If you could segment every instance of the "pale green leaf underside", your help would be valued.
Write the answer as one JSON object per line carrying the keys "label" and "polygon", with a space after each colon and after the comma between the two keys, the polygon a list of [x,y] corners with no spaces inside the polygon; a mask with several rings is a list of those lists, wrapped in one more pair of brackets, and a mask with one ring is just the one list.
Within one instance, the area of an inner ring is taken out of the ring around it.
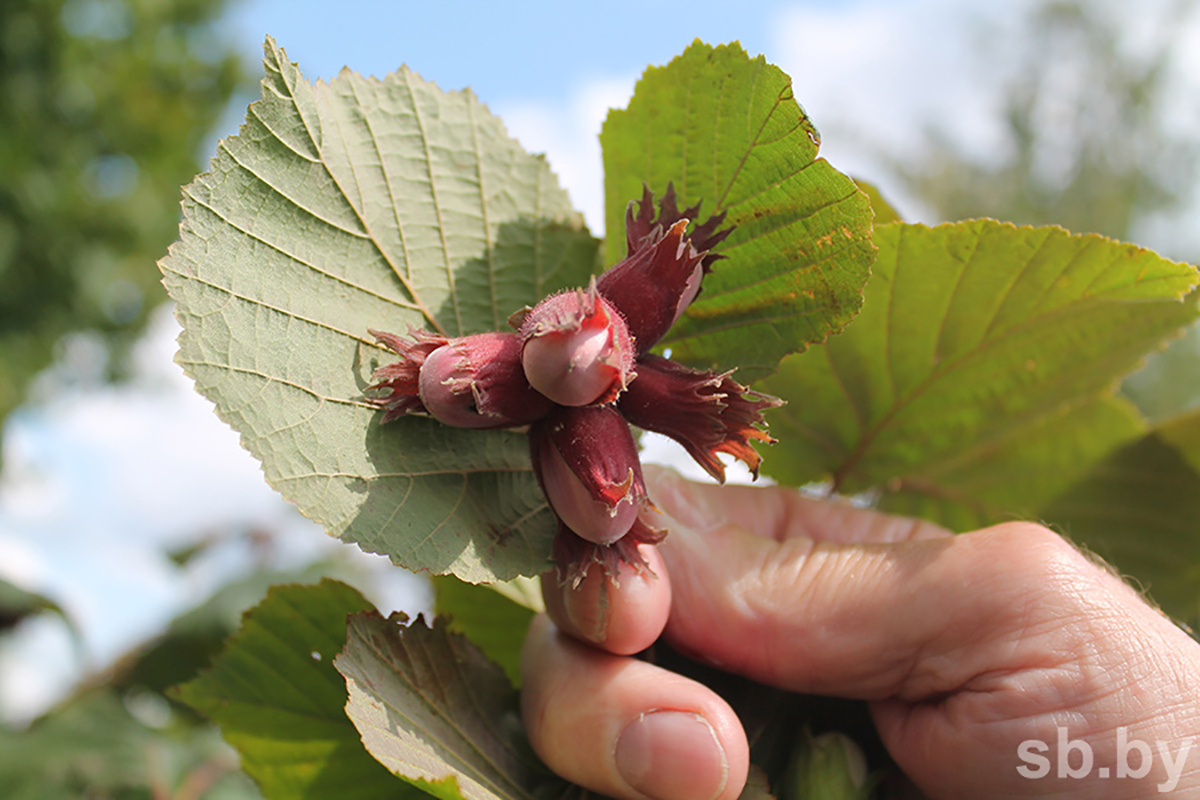
{"label": "pale green leaf underside", "polygon": [[822,346],[787,359],[765,388],[791,402],[771,415],[772,431],[781,441],[763,465],[773,477],[792,484],[831,478],[839,490],[854,492],[873,487],[923,496],[886,498],[883,505],[963,525],[1036,509],[1107,452],[1138,434],[1142,426],[1129,403],[1109,397],[1118,379],[1168,335],[1197,316],[1194,302],[1182,300],[1196,282],[1195,269],[1098,236],[1072,236],[1058,228],[1025,228],[984,220],[931,227],[894,223],[875,229],[879,254],[862,313],[845,331]]}
{"label": "pale green leaf underside", "polygon": [[178,698],[218,723],[225,739],[239,751],[244,769],[257,781],[268,800],[299,798],[311,800],[378,800],[422,797],[422,793],[382,769],[363,749],[356,729],[345,715],[346,689],[332,662],[346,640],[346,615],[372,607],[355,589],[330,579],[316,585],[275,586],[264,601],[246,614],[241,628],[207,671],[175,691]]}
{"label": "pale green leaf underside", "polygon": [[350,619],[346,648],[334,663],[346,679],[349,697],[345,711],[359,730],[367,750],[395,774],[431,782],[454,781],[466,800],[531,799],[539,787],[559,784],[535,759],[523,737],[515,691],[500,668],[463,636],[449,632],[440,619],[429,629],[421,619],[403,628],[397,619],[384,619],[377,614],[359,614]]}
{"label": "pale green leaf underside", "polygon": [[530,470],[525,439],[517,433],[452,430],[425,419],[404,419],[380,428],[380,414],[362,400],[374,368],[395,358],[375,346],[367,327],[405,334],[410,326],[440,329],[450,335],[502,328],[509,314],[555,289],[587,282],[598,248],[543,159],[526,154],[470,92],[445,93],[404,68],[381,81],[345,71],[330,83],[307,83],[274,42],[267,40],[262,100],[252,105],[239,135],[222,141],[209,170],[185,189],[182,236],[160,265],[183,327],[178,360],[262,464],[269,483],[332,533],[409,568],[453,573],[470,581],[505,579],[544,570],[554,525]]}
{"label": "pale green leaf underside", "polygon": [[605,167],[607,262],[614,262],[625,255],[624,215],[627,202],[641,196],[643,183],[660,196],[673,181],[682,208],[703,200],[702,217],[724,210],[734,231],[718,250],[729,258],[718,262],[704,281],[702,294],[662,341],[676,359],[702,368],[738,369],[739,381],[752,381],[774,370],[782,356],[798,351],[840,329],[857,313],[874,253],[871,238],[872,213],[867,196],[850,180],[817,156],[819,135],[793,96],[791,78],[760,56],[752,60],[737,43],[715,48],[697,41],[667,66],[647,69],[626,111],[610,111],[601,135]]}

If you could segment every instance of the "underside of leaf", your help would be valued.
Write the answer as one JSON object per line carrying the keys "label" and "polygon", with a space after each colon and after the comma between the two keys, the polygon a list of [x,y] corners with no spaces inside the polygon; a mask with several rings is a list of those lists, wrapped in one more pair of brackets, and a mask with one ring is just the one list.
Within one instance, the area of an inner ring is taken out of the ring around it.
{"label": "underside of leaf", "polygon": [[441,618],[430,627],[420,618],[408,625],[402,616],[386,619],[373,612],[351,617],[346,647],[334,664],[346,679],[349,695],[346,712],[360,732],[368,752],[397,775],[435,783],[453,782],[466,800],[532,800],[539,788],[566,787],[543,767],[530,750],[521,729],[516,693],[499,666],[487,659],[479,649],[461,635],[449,632]]}
{"label": "underside of leaf", "polygon": [[331,533],[411,569],[454,574],[474,582],[538,573],[545,567],[555,526],[533,478],[523,437],[512,433],[451,430],[426,419],[403,419],[380,429],[380,412],[363,397],[373,371],[392,357],[367,333],[369,328],[404,332],[411,326],[454,336],[500,328],[511,313],[562,287],[587,283],[598,248],[543,159],[526,154],[469,91],[445,93],[405,68],[378,81],[345,71],[330,83],[309,84],[273,41],[267,40],[262,100],[251,105],[240,134],[222,141],[208,171],[184,189],[182,236],[159,265],[183,327],[177,360],[261,462],[268,482]]}

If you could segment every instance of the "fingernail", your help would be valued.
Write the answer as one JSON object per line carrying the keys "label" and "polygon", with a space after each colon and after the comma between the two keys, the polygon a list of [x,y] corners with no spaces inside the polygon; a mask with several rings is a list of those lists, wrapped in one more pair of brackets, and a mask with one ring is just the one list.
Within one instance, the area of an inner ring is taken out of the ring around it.
{"label": "fingernail", "polygon": [[724,790],[728,775],[728,761],[713,728],[703,716],[694,713],[674,711],[657,711],[641,715],[624,729],[617,742],[615,756],[617,769],[630,786],[656,800],[688,800],[715,798]]}

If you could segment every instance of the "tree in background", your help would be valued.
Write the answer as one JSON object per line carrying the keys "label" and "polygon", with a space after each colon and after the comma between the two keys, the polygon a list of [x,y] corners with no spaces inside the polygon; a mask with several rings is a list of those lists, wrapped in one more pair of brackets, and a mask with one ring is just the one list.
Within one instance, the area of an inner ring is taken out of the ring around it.
{"label": "tree in background", "polygon": [[115,356],[113,371],[120,372],[120,351],[140,331],[148,310],[164,299],[155,262],[177,235],[180,188],[196,171],[202,147],[244,75],[239,55],[214,29],[227,3],[222,0],[6,0],[0,4],[0,234],[0,421],[23,400],[31,378],[52,361],[55,346],[68,331],[98,331]]}
{"label": "tree in background", "polygon": [[1132,238],[1133,227],[1149,215],[1177,208],[1187,197],[1199,151],[1194,137],[1172,132],[1168,121],[1173,60],[1178,56],[1182,22],[1195,4],[1189,0],[1173,0],[1161,13],[1141,16],[1146,29],[1133,38],[1127,9],[1122,12],[1099,0],[1051,0],[1035,4],[1024,20],[1019,40],[996,43],[1019,57],[1003,93],[1001,126],[1007,137],[1007,150],[985,161],[954,144],[944,131],[931,126],[926,156],[895,163],[897,172],[909,190],[941,219],[953,220],[987,216],[1023,224],[1058,224],[1076,232],[1093,232],[1124,240]]}
{"label": "tree in background", "polygon": [[[957,144],[946,131],[931,124],[924,156],[890,160],[903,185],[942,221],[987,217],[1033,225],[1057,224],[1075,232],[1092,232],[1127,241],[1139,241],[1190,260],[1200,257],[1179,240],[1157,242],[1138,227],[1157,215],[1176,218],[1195,197],[1192,191],[1200,150],[1193,128],[1171,121],[1190,111],[1175,91],[1176,61],[1185,50],[1180,40],[1196,2],[1192,0],[1171,0],[1155,8],[1132,11],[1101,0],[1042,0],[1030,8],[1017,41],[1001,40],[993,46],[1019,54],[1010,82],[1003,88],[1002,118],[997,121],[1009,147],[987,160]],[[1122,389],[1152,421],[1166,420],[1200,404],[1200,330],[1194,326],[1164,351],[1150,357],[1143,369],[1126,380]]]}
{"label": "tree in background", "polygon": [[[71,331],[94,332],[105,347],[97,353],[105,375],[120,374],[122,353],[141,330],[148,311],[166,299],[155,263],[178,234],[180,188],[197,170],[207,140],[245,74],[239,52],[216,28],[225,11],[226,0],[5,0],[0,3],[0,422],[25,399],[31,379],[54,360],[56,345]],[[0,796],[20,798],[113,797],[256,797],[213,729],[169,712],[160,691],[177,662],[203,663],[194,653],[212,651],[237,624],[238,612],[259,595],[229,600],[246,585],[235,585],[102,676],[88,682],[50,714],[23,732],[0,726]],[[52,601],[0,581],[0,636],[34,613],[63,613]],[[247,579],[265,585],[273,575],[261,572]]]}

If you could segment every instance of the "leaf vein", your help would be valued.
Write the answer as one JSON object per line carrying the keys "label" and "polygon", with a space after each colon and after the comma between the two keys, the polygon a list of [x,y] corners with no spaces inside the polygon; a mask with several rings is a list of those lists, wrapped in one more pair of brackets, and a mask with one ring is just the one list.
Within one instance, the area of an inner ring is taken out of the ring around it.
{"label": "leaf vein", "polygon": [[[457,329],[456,334],[461,335],[464,329],[446,233],[444,214],[438,191],[431,145],[425,119],[419,104],[416,100],[409,73],[405,71],[404,78],[413,99],[413,113],[418,126],[428,175],[431,200],[437,221],[437,227],[442,250],[443,263],[454,312]],[[439,332],[443,332],[439,325]]]}
{"label": "leaf vein", "polygon": [[[223,215],[214,206],[190,194],[187,195],[199,206],[207,210],[231,228],[251,239],[322,276],[367,295],[399,307],[417,311],[421,310],[420,306],[406,302],[401,299],[384,295],[308,262],[291,252],[253,232]],[[199,279],[194,276],[186,276],[175,270],[170,271],[190,279]]]}

